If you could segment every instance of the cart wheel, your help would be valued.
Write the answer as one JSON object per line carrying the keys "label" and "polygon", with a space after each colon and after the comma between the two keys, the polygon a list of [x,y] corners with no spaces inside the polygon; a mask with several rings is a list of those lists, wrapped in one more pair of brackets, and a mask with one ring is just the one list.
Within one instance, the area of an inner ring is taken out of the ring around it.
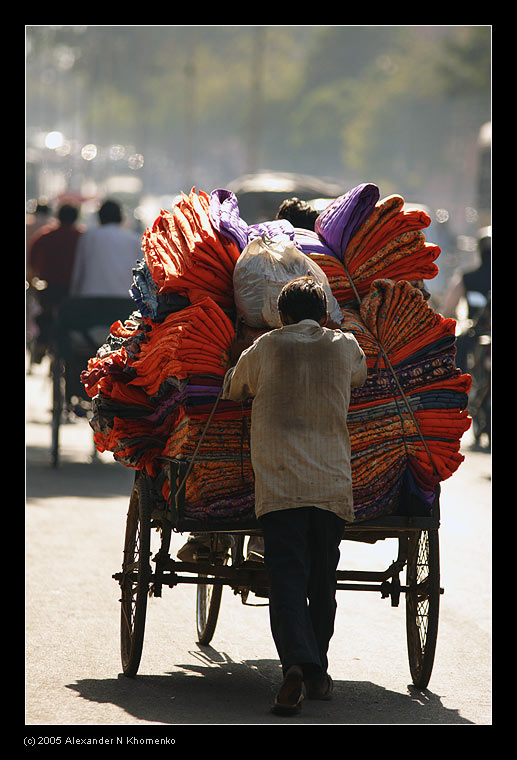
{"label": "cart wheel", "polygon": [[124,676],[133,677],[137,674],[142,652],[149,585],[151,576],[150,555],[150,521],[151,509],[147,486],[144,478],[140,476],[135,483],[131,496],[127,516],[121,584],[121,657]]}
{"label": "cart wheel", "polygon": [[219,613],[222,595],[222,585],[209,583],[203,583],[201,579],[209,576],[199,576],[200,581],[197,586],[196,620],[198,637],[198,642],[203,645],[208,645],[212,639],[215,631]]}
{"label": "cart wheel", "polygon": [[433,667],[438,628],[440,588],[439,551],[438,530],[417,532],[409,538],[407,569],[407,585],[411,590],[406,593],[406,622],[409,663],[413,683],[417,688],[425,689],[428,685]]}
{"label": "cart wheel", "polygon": [[63,363],[59,357],[53,356],[51,367],[52,377],[52,412],[51,435],[51,455],[52,467],[57,468],[59,461],[59,429],[63,410],[64,400],[64,388]]}

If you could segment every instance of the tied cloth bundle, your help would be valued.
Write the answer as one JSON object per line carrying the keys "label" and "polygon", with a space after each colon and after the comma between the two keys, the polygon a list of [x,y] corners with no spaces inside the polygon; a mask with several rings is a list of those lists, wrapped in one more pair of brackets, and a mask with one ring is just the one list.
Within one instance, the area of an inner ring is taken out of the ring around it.
{"label": "tied cloth bundle", "polygon": [[[207,426],[208,408],[202,414],[199,407],[186,408],[167,441],[164,455],[193,462],[185,483],[184,517],[201,520],[217,518],[246,519],[253,517],[254,503],[254,482],[251,462],[249,440],[246,430],[249,426],[251,410],[227,401],[226,406],[220,405]],[[163,498],[168,499],[171,485],[166,480],[162,487]]]}
{"label": "tied cloth bundle", "polygon": [[243,251],[252,240],[265,234],[269,239],[279,235],[287,236],[290,240],[294,240],[295,230],[293,226],[288,220],[282,219],[262,222],[257,224],[248,225],[241,217],[237,198],[233,192],[223,189],[216,189],[210,194],[209,203],[209,211],[210,219],[214,227],[222,236],[231,240],[237,245],[239,252]]}
{"label": "tied cloth bundle", "polygon": [[455,322],[434,312],[418,290],[405,281],[377,280],[372,286],[368,295],[363,299],[359,310],[343,310],[343,329],[352,333],[365,353],[368,370],[367,381],[362,388],[352,390],[348,418],[348,424],[352,453],[352,477],[355,516],[357,521],[397,512],[403,486],[409,483],[424,503],[432,503],[435,487],[454,473],[465,458],[460,452],[460,439],[472,423],[466,408],[472,379],[455,366]]}
{"label": "tied cloth bundle", "polygon": [[[147,318],[133,317],[124,324],[118,322],[112,325],[108,341],[88,363],[88,367],[80,377],[92,401],[93,415],[90,423],[98,451],[111,451],[118,462],[136,469],[145,469],[152,477],[159,473],[159,456],[182,456],[180,449],[174,451],[169,439],[186,414],[194,410],[199,419],[207,418],[219,396],[229,357],[229,350],[235,333],[228,317],[209,297],[169,315],[159,324]],[[219,416],[241,420],[243,413],[241,406],[224,401],[219,403]],[[190,446],[196,445],[196,438],[191,438]]]}
{"label": "tied cloth bundle", "polygon": [[147,339],[153,325],[136,312],[123,324],[119,321],[112,325],[106,342],[88,362],[87,369],[81,373],[81,380],[92,401],[93,414],[90,421],[96,447],[100,452],[111,451],[115,460],[126,466],[146,470],[151,476],[157,472],[156,462],[165,444],[172,422],[170,416],[164,416],[157,422],[151,418],[160,402],[150,398],[142,389],[131,384],[137,373],[130,365],[130,361],[139,355],[141,346]]}
{"label": "tied cloth bundle", "polygon": [[[321,267],[327,276],[332,291],[340,305],[351,307],[357,304],[357,294],[362,297],[367,294],[375,279],[386,278],[397,280],[423,280],[435,278],[439,270],[435,262],[441,252],[438,246],[428,242],[423,231],[432,222],[426,211],[416,208],[404,209],[405,201],[401,195],[392,195],[371,205],[376,194],[369,193],[370,205],[364,206],[362,216],[350,214],[351,199],[346,196],[337,199],[316,219],[316,232],[296,230],[295,243]],[[361,194],[350,192],[354,200],[359,201]],[[341,206],[349,212],[340,214]],[[340,240],[347,241],[344,248]]]}
{"label": "tied cloth bundle", "polygon": [[184,194],[170,212],[163,209],[153,225],[146,229],[142,241],[142,250],[152,279],[160,294],[173,292],[182,295],[192,303],[209,295],[221,308],[232,311],[233,307],[233,294],[232,275],[240,250],[234,241],[220,234],[212,224],[209,213],[209,196],[201,190],[197,195],[194,187],[188,196]]}

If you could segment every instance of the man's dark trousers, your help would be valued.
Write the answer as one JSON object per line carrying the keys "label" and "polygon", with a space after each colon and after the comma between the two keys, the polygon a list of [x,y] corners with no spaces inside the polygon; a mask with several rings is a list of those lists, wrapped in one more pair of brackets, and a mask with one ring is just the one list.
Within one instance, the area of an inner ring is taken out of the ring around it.
{"label": "man's dark trousers", "polygon": [[300,665],[306,677],[312,678],[322,672],[326,673],[328,664],[327,655],[329,643],[333,634],[336,609],[336,571],[339,559],[339,545],[343,535],[345,522],[332,512],[317,507],[301,507],[266,513],[258,519],[264,536],[264,559],[270,582],[270,597],[269,601],[271,629],[284,674],[291,665]]}

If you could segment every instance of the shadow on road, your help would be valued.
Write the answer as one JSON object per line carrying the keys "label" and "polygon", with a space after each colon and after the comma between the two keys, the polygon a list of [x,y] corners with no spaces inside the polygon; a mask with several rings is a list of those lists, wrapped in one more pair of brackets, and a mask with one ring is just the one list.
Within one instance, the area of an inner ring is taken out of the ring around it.
{"label": "shadow on road", "polygon": [[125,495],[129,498],[134,480],[134,471],[124,467],[115,461],[111,462],[100,461],[86,462],[65,461],[57,468],[53,468],[48,462],[48,457],[43,456],[47,453],[39,447],[28,446],[26,450],[26,499],[41,499],[59,496],[71,496],[97,498]]}
{"label": "shadow on road", "polygon": [[208,647],[199,647],[199,652],[190,652],[199,659],[200,665],[176,665],[175,670],[164,675],[140,675],[130,680],[123,675],[110,679],[84,679],[67,686],[88,701],[117,705],[134,719],[155,724],[179,725],[188,724],[275,724],[289,722],[300,724],[368,724],[380,725],[473,724],[461,717],[457,711],[444,708],[439,697],[428,690],[420,691],[409,685],[407,695],[391,691],[371,682],[334,681],[334,696],[331,702],[304,701],[301,714],[290,718],[277,717],[268,710],[281,681],[280,667],[277,660],[250,660],[235,663],[225,654]]}

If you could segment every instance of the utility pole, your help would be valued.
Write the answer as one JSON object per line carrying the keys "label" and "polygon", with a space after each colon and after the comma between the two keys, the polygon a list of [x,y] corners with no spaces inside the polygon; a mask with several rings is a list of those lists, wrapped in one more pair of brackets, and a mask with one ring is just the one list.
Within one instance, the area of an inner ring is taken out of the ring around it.
{"label": "utility pole", "polygon": [[263,129],[262,121],[263,117],[264,62],[266,55],[267,27],[256,26],[253,30],[252,38],[251,73],[250,100],[246,168],[247,173],[254,173],[260,168],[260,147]]}
{"label": "utility pole", "polygon": [[197,29],[193,25],[186,35],[187,52],[184,69],[185,103],[185,135],[183,157],[183,181],[182,190],[188,194],[195,183],[194,174],[194,157],[196,142],[196,132],[197,105],[196,101],[197,95],[196,88],[197,82],[196,52],[197,48]]}

